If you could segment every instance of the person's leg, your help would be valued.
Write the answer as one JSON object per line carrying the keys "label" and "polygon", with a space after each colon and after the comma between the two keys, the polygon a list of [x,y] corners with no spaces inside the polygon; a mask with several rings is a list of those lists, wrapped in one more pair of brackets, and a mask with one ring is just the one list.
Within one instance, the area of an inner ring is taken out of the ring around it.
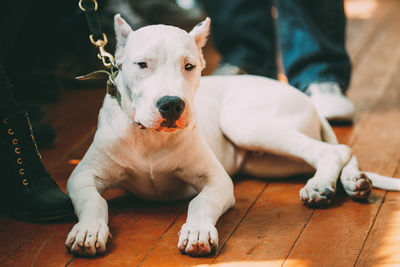
{"label": "person's leg", "polygon": [[[6,63],[13,59],[9,58],[17,37],[18,30],[22,23],[23,18],[26,14],[30,5],[30,1],[16,1],[12,9],[12,4],[8,1],[6,1],[3,6],[0,13],[0,36],[1,34],[0,43],[0,114],[11,114],[21,110],[21,108],[14,99],[14,89],[12,84],[9,79],[9,75],[6,71]],[[8,23],[8,18],[13,18],[12,23]],[[16,11],[20,10],[20,12]]]}
{"label": "person's leg", "polygon": [[222,55],[222,63],[228,63],[240,67],[250,74],[265,75],[269,77],[276,78],[277,72],[275,58],[275,42],[273,21],[271,15],[271,5],[269,0],[224,0],[226,1],[203,0],[207,14],[211,17],[212,37],[215,46]]}
{"label": "person's leg", "polygon": [[73,214],[73,210],[72,205],[68,197],[63,193],[44,168],[32,131],[32,127],[27,112],[20,106],[15,101],[13,97],[12,86],[8,80],[2,60],[0,58],[0,171],[0,208],[16,218],[32,221],[37,221],[48,220],[68,216]]}
{"label": "person's leg", "polygon": [[344,11],[343,0],[332,1],[330,0],[277,0],[276,4],[278,11],[278,33],[284,68],[290,84],[303,91],[312,83],[316,82],[333,81],[338,83],[344,91],[347,89],[350,79],[351,65],[350,60],[345,48],[345,32],[346,20]]}
{"label": "person's leg", "polygon": [[12,85],[9,81],[2,61],[0,57],[0,113],[6,113],[15,112],[19,108],[13,97],[12,86]]}
{"label": "person's leg", "polygon": [[[23,17],[11,17],[12,23],[6,23],[8,16],[4,13],[0,15],[0,32],[1,36],[0,43],[1,52],[0,57],[0,208],[4,210],[11,215],[21,219],[36,221],[51,219],[72,215],[73,209],[70,199],[63,193],[44,168],[32,131],[32,127],[27,112],[14,101],[13,94],[13,86],[8,79],[6,65],[2,59],[7,57],[12,45],[13,37],[18,29],[12,27],[16,25],[20,25],[18,19]],[[18,10],[22,1],[8,1],[6,8],[1,10],[6,12],[11,16],[19,11],[23,13],[22,10]],[[15,29],[12,32],[8,27]],[[15,6],[11,5],[16,2]]]}
{"label": "person's leg", "polygon": [[345,33],[346,21],[343,0],[334,1],[326,0],[275,0],[278,11],[278,33],[284,69],[290,84],[309,95],[319,112],[330,121],[350,121],[354,112],[354,106],[343,94],[349,86],[351,70],[351,63],[345,47]]}

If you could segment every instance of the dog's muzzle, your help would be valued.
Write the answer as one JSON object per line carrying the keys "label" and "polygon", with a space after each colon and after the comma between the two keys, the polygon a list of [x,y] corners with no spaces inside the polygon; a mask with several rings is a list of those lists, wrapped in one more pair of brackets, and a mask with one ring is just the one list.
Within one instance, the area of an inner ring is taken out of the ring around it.
{"label": "dog's muzzle", "polygon": [[174,96],[165,96],[163,97],[162,97],[157,101],[156,106],[158,109],[163,119],[165,119],[161,124],[162,127],[173,128],[177,128],[176,121],[179,119],[185,108],[185,103],[181,98]]}

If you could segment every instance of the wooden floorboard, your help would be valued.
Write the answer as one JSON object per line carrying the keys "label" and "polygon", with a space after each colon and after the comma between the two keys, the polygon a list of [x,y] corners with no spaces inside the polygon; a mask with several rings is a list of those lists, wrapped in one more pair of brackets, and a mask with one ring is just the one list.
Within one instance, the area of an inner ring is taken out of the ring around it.
{"label": "wooden floorboard", "polygon": [[[369,233],[368,237],[361,253],[355,265],[360,267],[377,266],[400,266],[400,223],[399,225],[400,217],[400,194],[396,192],[388,192],[385,197],[383,205],[382,205],[372,228]],[[400,177],[400,169],[399,166],[395,175],[396,177]]]}
{"label": "wooden floorboard", "polygon": [[[238,225],[246,214],[247,210],[251,207],[266,187],[266,181],[256,180],[240,180],[235,182],[235,189],[236,203],[235,207],[222,216],[217,225],[217,229],[219,233],[220,248],[217,252],[217,256],[220,252],[220,249],[223,248],[227,241]],[[177,248],[177,235],[182,225],[186,219],[186,213],[184,213],[155,246],[145,258],[142,262],[142,266],[155,266],[158,264],[167,266],[172,264],[175,266],[188,266],[196,264],[204,264],[212,262],[214,256],[199,258],[194,258],[181,255]]]}
{"label": "wooden floorboard", "polygon": [[345,1],[345,9],[348,20],[348,26],[346,31],[348,43],[347,41],[346,46],[353,64],[353,66],[358,64],[359,60],[367,53],[365,50],[376,37],[384,26],[396,15],[396,9],[392,7],[395,5],[397,0],[387,0],[383,1],[369,0],[351,0],[349,1]]}
{"label": "wooden floorboard", "polygon": [[283,182],[271,181],[269,185],[255,204],[224,247],[219,256],[212,263],[231,263],[246,262],[249,264],[256,262],[265,264],[282,265],[290,250],[302,231],[304,226],[312,215],[313,210],[304,206],[299,203],[299,190],[304,185],[304,181],[287,181]]}
{"label": "wooden floorboard", "polygon": [[0,264],[3,265],[5,261],[17,251],[27,240],[31,239],[34,234],[41,229],[42,226],[38,224],[24,222],[15,220],[4,214],[0,214]]}
{"label": "wooden floorboard", "polygon": [[306,266],[352,266],[355,262],[364,241],[367,235],[382,201],[384,193],[383,191],[376,191],[372,195],[368,204],[358,203],[350,200],[345,196],[337,197],[333,205],[329,209],[315,210],[312,216],[290,254],[287,261],[284,266],[296,266],[300,263]]}
{"label": "wooden floorboard", "polygon": [[[375,190],[367,204],[353,202],[340,190],[332,208],[321,210],[313,210],[305,207],[299,202],[298,191],[305,183],[304,179],[277,181],[256,180],[240,177],[235,179],[236,205],[221,218],[217,225],[220,241],[220,247],[215,255],[202,258],[193,258],[181,254],[176,247],[178,238],[177,234],[185,219],[188,201],[168,203],[153,203],[126,196],[123,191],[111,190],[105,193],[110,207],[110,229],[113,235],[105,255],[91,259],[74,257],[64,249],[64,240],[75,221],[44,224],[27,223],[15,220],[0,213],[0,266],[7,266],[187,266],[353,266],[393,266],[400,265],[400,195],[396,193]],[[353,63],[353,78],[349,94],[357,106],[355,126],[334,127],[339,141],[352,147],[363,169],[387,175],[400,177],[400,122],[400,98],[400,50],[397,46],[400,42],[400,2],[395,0],[378,1],[372,0],[346,0],[346,6],[348,17],[348,47]],[[47,121],[55,126],[59,137],[57,145],[52,149],[42,151],[43,159],[49,171],[64,191],[66,180],[89,146],[96,128],[98,111],[104,96],[104,89],[81,89],[64,92],[62,101],[48,105],[49,114]],[[205,49],[207,64],[204,74],[210,74],[217,67],[220,57],[210,42]]]}
{"label": "wooden floorboard", "polygon": [[[373,121],[375,128],[365,129],[373,132],[369,134],[374,136],[375,141],[368,144],[362,147],[363,151],[357,151],[364,156],[369,151],[374,151],[373,156],[368,157],[371,164],[381,173],[391,176],[400,177],[400,153],[400,123],[392,123],[395,122],[400,122],[400,77],[395,74],[390,85],[386,88],[386,92],[377,103],[374,110],[369,116],[370,121]],[[374,266],[381,265],[400,264],[400,259],[399,255],[400,247],[400,193],[388,192],[385,196],[384,201],[377,216],[374,224],[370,231],[363,249],[357,261],[357,266]],[[400,59],[397,66],[397,74],[400,70]],[[383,157],[391,160],[382,161]],[[368,159],[362,159],[365,163]],[[383,127],[387,127],[385,131]]]}

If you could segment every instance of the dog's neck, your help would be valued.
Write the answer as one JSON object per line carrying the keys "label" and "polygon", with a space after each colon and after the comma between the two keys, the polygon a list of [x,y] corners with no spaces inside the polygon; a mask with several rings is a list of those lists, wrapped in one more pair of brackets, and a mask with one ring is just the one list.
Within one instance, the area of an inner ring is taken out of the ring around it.
{"label": "dog's neck", "polygon": [[117,97],[113,97],[114,99],[118,104],[122,112],[129,118],[133,121],[134,113],[135,115],[135,110],[132,104],[133,102],[132,96],[127,93],[128,91],[124,82],[123,79],[121,71],[120,70],[118,74],[115,78],[115,86],[116,96],[119,96]]}

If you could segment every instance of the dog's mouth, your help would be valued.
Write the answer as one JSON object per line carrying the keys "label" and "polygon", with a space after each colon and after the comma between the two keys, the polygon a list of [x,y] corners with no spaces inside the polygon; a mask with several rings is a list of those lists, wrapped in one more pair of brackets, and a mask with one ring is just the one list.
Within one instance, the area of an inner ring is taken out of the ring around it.
{"label": "dog's mouth", "polygon": [[[165,120],[161,122],[159,127],[155,129],[156,131],[161,132],[161,131],[168,132],[173,132],[177,130],[178,128],[182,128],[178,126],[175,121],[169,121]],[[139,129],[147,129],[143,124],[137,121],[135,121],[136,124]]]}
{"label": "dog's mouth", "polygon": [[173,121],[163,120],[160,125],[160,127],[172,128],[176,128],[178,127],[176,123],[176,121]]}
{"label": "dog's mouth", "polygon": [[139,129],[146,129],[146,127],[141,124],[141,123],[137,121],[134,123],[136,123]]}
{"label": "dog's mouth", "polygon": [[175,121],[164,120],[160,123],[160,127],[156,129],[156,131],[161,132],[161,131],[166,132],[174,132],[179,128]]}
{"label": "dog's mouth", "polygon": [[136,120],[134,122],[138,128],[143,130],[148,129],[152,129],[158,132],[174,132],[180,130],[186,129],[189,125],[189,121],[186,118],[186,116],[183,116],[177,120],[174,120],[162,119],[156,123],[152,125],[143,125],[140,121]]}

